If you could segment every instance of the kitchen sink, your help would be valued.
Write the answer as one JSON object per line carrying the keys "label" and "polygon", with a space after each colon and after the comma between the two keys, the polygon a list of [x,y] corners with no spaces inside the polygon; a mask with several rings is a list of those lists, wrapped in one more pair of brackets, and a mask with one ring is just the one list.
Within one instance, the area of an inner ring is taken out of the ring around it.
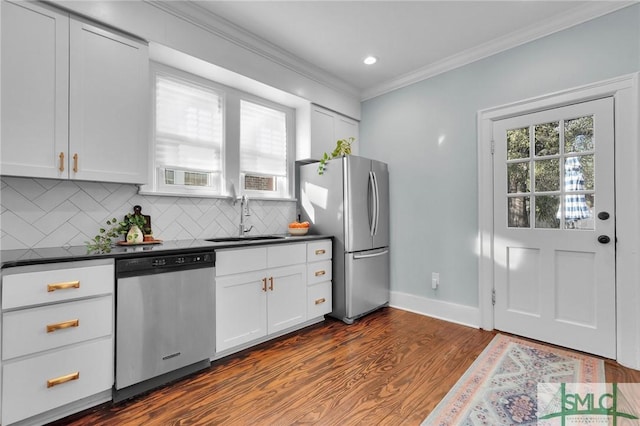
{"label": "kitchen sink", "polygon": [[271,235],[258,235],[256,236],[243,236],[229,237],[225,237],[206,239],[206,241],[213,242],[233,242],[246,241],[269,240],[275,240],[287,238],[285,236]]}

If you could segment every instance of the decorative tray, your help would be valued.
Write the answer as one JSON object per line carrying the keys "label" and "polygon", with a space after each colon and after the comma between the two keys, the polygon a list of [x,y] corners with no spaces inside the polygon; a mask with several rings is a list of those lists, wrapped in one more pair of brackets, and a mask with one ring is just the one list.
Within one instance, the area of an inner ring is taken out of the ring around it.
{"label": "decorative tray", "polygon": [[142,245],[159,244],[163,242],[163,240],[152,240],[150,241],[145,241],[138,243],[130,243],[126,241],[117,241],[116,245],[123,246],[133,246]]}

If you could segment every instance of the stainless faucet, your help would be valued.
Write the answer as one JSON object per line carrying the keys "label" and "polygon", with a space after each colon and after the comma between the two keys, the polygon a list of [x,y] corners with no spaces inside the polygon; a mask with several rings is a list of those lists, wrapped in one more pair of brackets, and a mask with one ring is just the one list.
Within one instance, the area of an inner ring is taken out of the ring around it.
{"label": "stainless faucet", "polygon": [[245,227],[245,217],[250,216],[249,203],[249,199],[246,195],[242,195],[241,199],[240,212],[239,236],[243,236],[252,230],[253,226],[251,226],[248,228]]}

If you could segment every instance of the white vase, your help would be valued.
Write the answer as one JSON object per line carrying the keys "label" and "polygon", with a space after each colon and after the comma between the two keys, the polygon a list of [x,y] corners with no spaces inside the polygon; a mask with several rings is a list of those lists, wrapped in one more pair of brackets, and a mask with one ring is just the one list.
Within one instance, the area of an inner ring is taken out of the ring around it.
{"label": "white vase", "polygon": [[143,242],[144,235],[140,229],[137,225],[132,225],[129,230],[126,237],[126,241],[129,243],[139,243]]}

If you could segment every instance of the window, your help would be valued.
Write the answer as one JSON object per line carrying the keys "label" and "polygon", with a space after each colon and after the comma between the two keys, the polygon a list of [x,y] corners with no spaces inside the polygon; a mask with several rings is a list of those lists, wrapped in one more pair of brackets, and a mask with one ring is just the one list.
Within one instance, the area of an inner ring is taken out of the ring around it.
{"label": "window", "polygon": [[141,188],[141,193],[194,196],[228,196],[235,193],[267,198],[290,198],[293,192],[291,178],[293,174],[295,115],[294,109],[211,81],[201,77],[153,62],[152,70],[155,87],[154,108],[154,143],[151,169],[153,173],[151,184]]}
{"label": "window", "polygon": [[213,89],[171,76],[158,73],[155,77],[155,166],[158,182],[158,188],[168,192],[194,192],[219,194],[222,188],[223,118],[222,96]]}
{"label": "window", "polygon": [[242,189],[245,193],[268,194],[274,194],[285,195],[287,188],[287,139],[286,116],[284,112],[241,99],[240,110],[240,121],[241,125],[240,138],[240,167]]}

